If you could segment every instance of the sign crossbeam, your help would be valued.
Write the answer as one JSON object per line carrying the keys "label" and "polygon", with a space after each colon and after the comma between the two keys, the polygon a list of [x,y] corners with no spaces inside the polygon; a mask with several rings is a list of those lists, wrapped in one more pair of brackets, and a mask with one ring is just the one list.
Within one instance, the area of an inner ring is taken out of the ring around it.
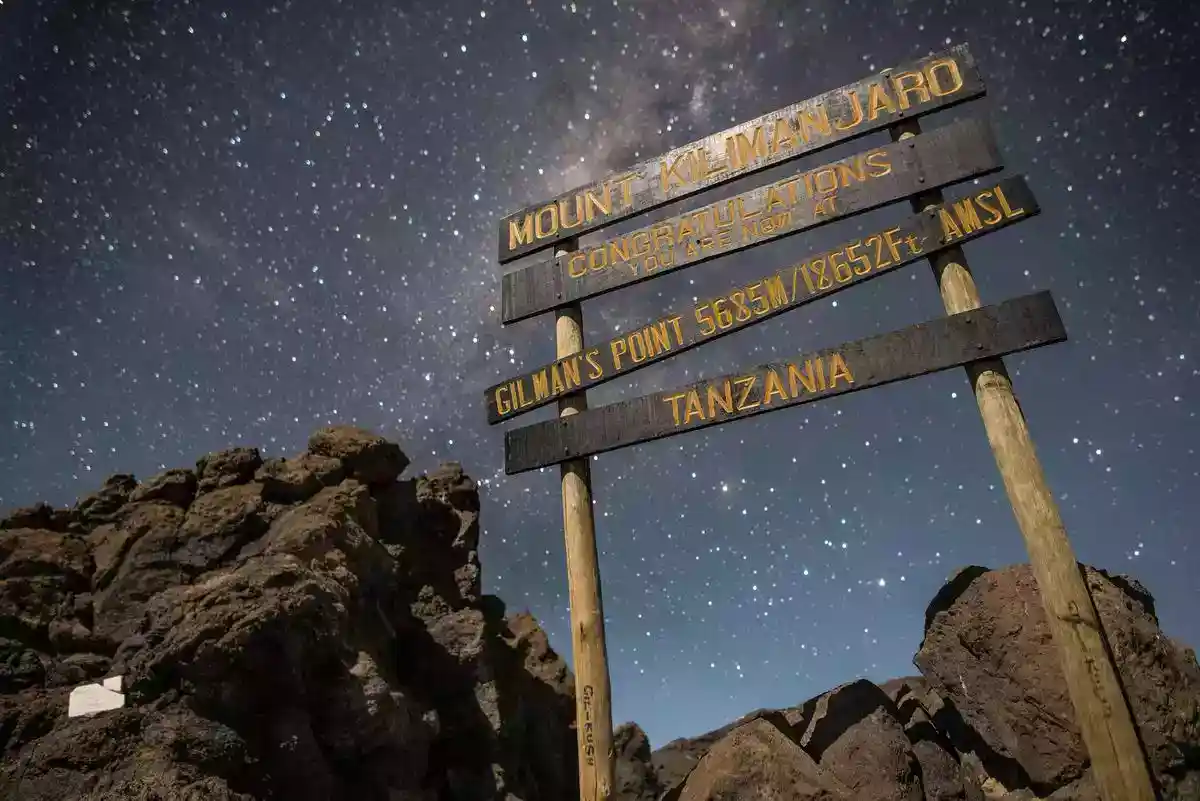
{"label": "sign crossbeam", "polygon": [[743,282],[719,296],[685,306],[646,325],[623,331],[604,343],[505,380],[488,388],[484,394],[489,423],[496,424],[549,404],[560,397],[610,381],[733,332],[746,328],[918,261],[945,248],[971,240],[1037,215],[1041,209],[1023,177],[1015,176],[981,186],[961,198],[926,208],[919,214],[818,253],[752,281]]}
{"label": "sign crossbeam", "polygon": [[986,88],[968,47],[960,45],[900,66],[887,75],[878,74],[767,114],[677,148],[542,203],[531,205],[501,219],[499,226],[499,262],[503,264],[529,254],[777,164],[886,128],[898,120],[915,117],[982,96]]}
{"label": "sign crossbeam", "polygon": [[508,324],[566,305],[875,209],[931,188],[947,186],[1002,169],[1002,161],[991,128],[982,120],[966,117],[912,139],[873,148],[675,216],[607,240],[595,246],[538,262],[502,276],[501,321]]}
{"label": "sign crossbeam", "polygon": [[806,353],[786,362],[773,362],[689,385],[599,407],[571,416],[506,431],[506,472],[510,475],[657,439],[965,365],[978,359],[1006,355],[1066,340],[1066,332],[1049,292],[1042,292],[830,348]]}

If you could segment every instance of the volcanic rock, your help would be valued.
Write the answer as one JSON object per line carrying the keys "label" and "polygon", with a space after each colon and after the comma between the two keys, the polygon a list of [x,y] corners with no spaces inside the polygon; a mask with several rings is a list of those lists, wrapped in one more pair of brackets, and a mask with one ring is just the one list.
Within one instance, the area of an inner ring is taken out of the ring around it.
{"label": "volcanic rock", "polygon": [[[1056,651],[1029,566],[1021,565],[999,571],[982,571],[958,588],[957,597],[932,614],[915,661],[945,704],[951,704],[966,728],[951,735],[963,751],[973,751],[987,771],[1010,788],[1027,787],[1037,795],[1048,795],[1082,778],[1088,767],[1087,753],[1077,726]],[[1085,575],[1153,770],[1168,797],[1182,797],[1180,788],[1195,786],[1200,770],[1200,672],[1194,654],[1163,637],[1148,592],[1135,582],[1086,567]]]}
{"label": "volcanic rock", "polygon": [[349,426],[335,426],[322,429],[313,434],[309,441],[309,453],[335,458],[342,462],[350,476],[366,484],[386,485],[396,480],[410,462],[398,445],[366,430]]}
{"label": "volcanic rock", "polygon": [[[651,753],[634,726],[619,729],[628,738],[617,751],[618,800],[637,801],[663,791],[662,799],[859,798],[922,801],[1100,801],[1030,569],[1021,564],[997,571],[975,566],[959,570],[934,597],[927,610],[925,637],[915,662],[924,675],[891,680],[878,686],[860,679],[781,711],[762,710],[700,737],[676,740]],[[1164,801],[1195,801],[1200,795],[1200,670],[1194,652],[1162,635],[1149,592],[1134,580],[1085,567],[1085,575]]]}
{"label": "volcanic rock", "polygon": [[[477,486],[457,465],[398,482],[407,460],[397,445],[359,429],[332,428],[314,434],[309,453],[264,462],[254,448],[237,448],[203,456],[194,470],[169,470],[139,485],[131,476],[118,476],[67,511],[40,505],[9,513],[0,532],[0,797],[29,801],[151,799],[434,801],[556,801],[577,796],[572,676],[531,615],[508,615],[502,602],[479,591]],[[121,675],[125,706],[78,717],[66,716],[71,688]]]}
{"label": "volcanic rock", "polygon": [[[0,518],[0,798],[28,801],[147,799],[335,801],[558,801],[577,797],[574,679],[534,619],[481,592],[479,486],[454,462],[425,475],[401,478],[409,461],[396,444],[356,427],[331,427],[314,433],[305,454],[264,460],[255,448],[239,447],[206,455],[191,469],[170,469],[142,483],[120,474],[67,510],[34,504]],[[708,734],[674,741],[655,751],[635,723],[619,727],[614,734],[616,801],[858,801],[1100,801],[1029,566],[995,570],[974,566],[957,571],[929,604],[923,641],[914,661],[922,674],[876,684],[860,678],[781,710],[757,710]],[[1131,578],[1083,569],[1164,801],[1200,799],[1200,670],[1193,652],[1162,634],[1149,592]],[[120,676],[122,694],[103,711],[68,717],[71,691]]]}

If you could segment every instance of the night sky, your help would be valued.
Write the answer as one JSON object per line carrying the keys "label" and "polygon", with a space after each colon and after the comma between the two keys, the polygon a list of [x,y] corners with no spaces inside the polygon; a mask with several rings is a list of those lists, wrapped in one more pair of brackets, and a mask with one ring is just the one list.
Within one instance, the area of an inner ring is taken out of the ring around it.
{"label": "night sky", "polygon": [[[482,483],[484,589],[537,614],[560,651],[571,652],[557,468],[504,477],[502,428],[486,425],[483,389],[554,358],[552,314],[501,328],[495,230],[500,216],[738,122],[962,41],[973,49],[989,87],[987,98],[923,120],[927,130],[963,114],[986,115],[998,135],[1008,171],[1026,174],[1044,214],[965,246],[986,303],[1050,288],[1065,319],[1070,341],[1008,359],[1018,394],[1079,558],[1139,578],[1154,592],[1167,633],[1199,645],[1200,420],[1197,234],[1200,10],[1196,3],[603,1],[551,2],[65,2],[0,0],[0,505],[3,510],[39,499],[66,505],[116,471],[145,477],[233,444],[260,445],[265,455],[293,455],[319,425],[352,421],[399,441],[421,471],[453,458]],[[927,601],[959,565],[1000,566],[1027,558],[962,369],[602,455],[592,463],[616,722],[637,719],[656,745],[713,728],[757,707],[792,705],[845,680],[910,675]],[[919,262],[590,392],[592,406],[924,321],[944,313],[928,266]],[[648,321],[910,212],[902,203],[583,303],[587,340]],[[800,162],[814,165],[888,141],[880,132]],[[654,214],[682,211],[771,179],[766,173]],[[547,418],[549,407],[508,426]]]}

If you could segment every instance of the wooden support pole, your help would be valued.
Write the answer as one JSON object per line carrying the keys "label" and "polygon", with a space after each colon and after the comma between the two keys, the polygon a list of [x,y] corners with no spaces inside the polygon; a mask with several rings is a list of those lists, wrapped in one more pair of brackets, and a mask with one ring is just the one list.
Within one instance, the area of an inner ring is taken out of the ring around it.
{"label": "wooden support pole", "polygon": [[[607,660],[603,609],[593,511],[590,466],[587,457],[561,463],[562,500],[576,694],[576,711],[580,801],[609,801],[614,783],[614,765],[610,681]],[[582,313],[579,303],[559,308],[556,314],[557,359],[583,352]],[[558,405],[560,417],[576,414],[587,409],[586,392],[582,391],[560,398]],[[577,240],[568,240],[559,246],[557,256],[577,249]]]}
{"label": "wooden support pole", "polygon": [[[1155,801],[1156,795],[1151,774],[1094,605],[1043,472],[1002,358],[974,362],[965,368],[973,388],[987,436],[1027,549],[1053,639],[1058,647],[1069,694],[1092,766],[1094,782],[1104,801]],[[981,307],[979,294],[961,247],[947,248],[929,258],[948,315]],[[889,128],[893,141],[907,140],[920,132],[919,121],[910,118]],[[918,212],[943,201],[942,193],[936,189],[913,197],[912,206]]]}

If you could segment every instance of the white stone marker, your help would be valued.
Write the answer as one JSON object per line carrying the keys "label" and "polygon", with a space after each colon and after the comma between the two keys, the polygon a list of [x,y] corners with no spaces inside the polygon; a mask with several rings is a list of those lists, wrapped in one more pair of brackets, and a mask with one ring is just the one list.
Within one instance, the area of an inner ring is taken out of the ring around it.
{"label": "white stone marker", "polygon": [[74,688],[69,696],[68,717],[74,717],[93,714],[123,707],[125,703],[125,695],[120,692],[122,688],[122,676],[118,676],[104,679],[101,683],[93,683]]}

